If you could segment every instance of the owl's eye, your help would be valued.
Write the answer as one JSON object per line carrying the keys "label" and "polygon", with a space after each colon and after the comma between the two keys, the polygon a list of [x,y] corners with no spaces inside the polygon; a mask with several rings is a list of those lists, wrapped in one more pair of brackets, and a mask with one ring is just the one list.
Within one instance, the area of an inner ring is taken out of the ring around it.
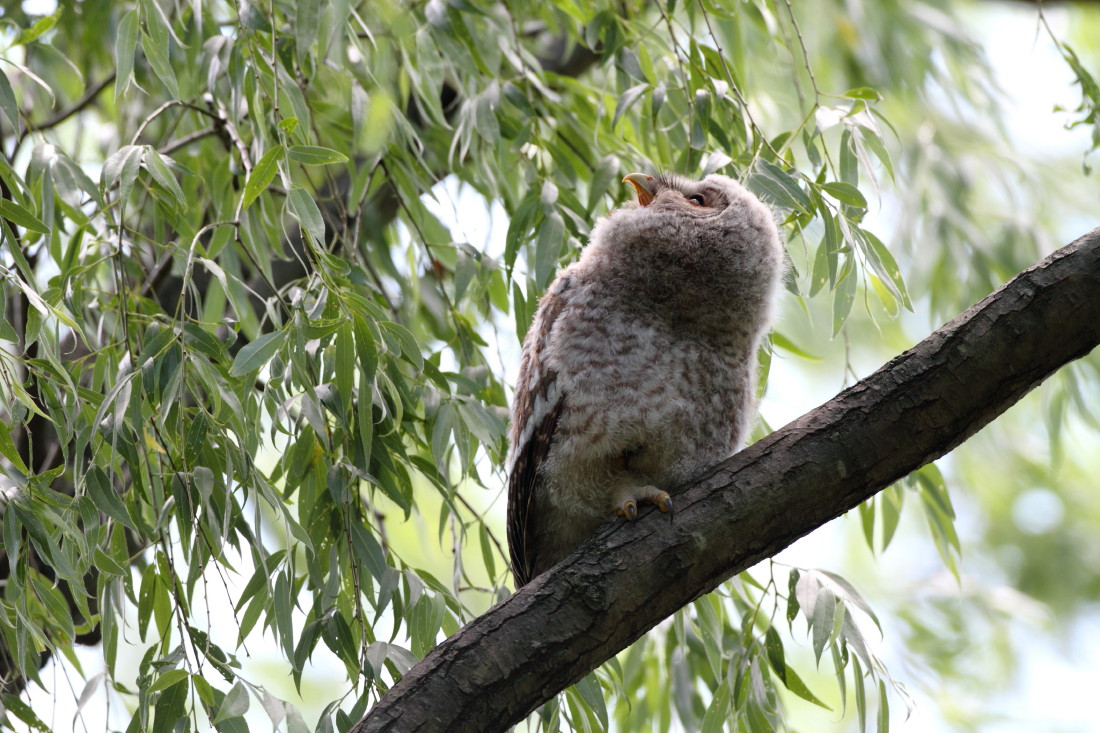
{"label": "owl's eye", "polygon": [[701,194],[695,194],[687,197],[687,201],[692,204],[696,206],[706,206],[706,201],[705,197]]}

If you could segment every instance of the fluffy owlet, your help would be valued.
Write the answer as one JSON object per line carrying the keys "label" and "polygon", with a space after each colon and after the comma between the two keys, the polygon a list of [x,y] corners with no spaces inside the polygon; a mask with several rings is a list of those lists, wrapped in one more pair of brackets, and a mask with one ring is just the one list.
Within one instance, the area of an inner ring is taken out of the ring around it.
{"label": "fluffy owlet", "polygon": [[734,179],[713,174],[698,182],[672,175],[649,176],[635,173],[623,179],[635,186],[638,201],[599,220],[579,261],[562,270],[545,294],[524,342],[510,429],[508,512],[508,540],[517,588],[554,565],[613,514],[635,519],[639,503],[653,503],[666,513],[673,508],[668,491],[733,454],[742,446],[755,412],[756,352],[772,321],[775,299],[784,268],[782,247],[772,212]]}

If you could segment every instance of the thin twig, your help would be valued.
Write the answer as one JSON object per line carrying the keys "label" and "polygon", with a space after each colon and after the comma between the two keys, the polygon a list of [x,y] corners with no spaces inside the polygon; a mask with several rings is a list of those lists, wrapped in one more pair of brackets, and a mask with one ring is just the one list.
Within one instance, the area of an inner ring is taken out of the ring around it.
{"label": "thin twig", "polygon": [[84,109],[91,104],[103,89],[115,80],[117,74],[112,71],[108,76],[88,89],[84,95],[70,107],[60,111],[38,124],[26,126],[20,134],[16,146],[17,150],[25,139],[31,132],[41,132],[53,128]]}

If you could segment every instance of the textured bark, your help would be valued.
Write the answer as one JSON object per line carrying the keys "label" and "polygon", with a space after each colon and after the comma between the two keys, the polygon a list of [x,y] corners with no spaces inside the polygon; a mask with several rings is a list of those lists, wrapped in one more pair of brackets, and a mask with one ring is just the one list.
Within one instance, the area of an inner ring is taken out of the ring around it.
{"label": "textured bark", "polygon": [[402,678],[353,730],[357,733],[372,731],[493,731],[512,725],[684,605],[875,494],[879,490],[959,445],[1065,364],[1090,352],[1100,341],[1100,232],[1099,228],[1038,263],[909,350],[825,404],[736,455],[676,494],[674,521],[651,511],[634,524],[611,520],[563,562],[447,639]]}

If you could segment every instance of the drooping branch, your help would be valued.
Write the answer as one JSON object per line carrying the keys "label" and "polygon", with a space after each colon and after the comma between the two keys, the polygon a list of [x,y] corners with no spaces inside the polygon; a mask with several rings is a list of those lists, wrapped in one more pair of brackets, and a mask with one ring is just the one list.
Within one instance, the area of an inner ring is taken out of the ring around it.
{"label": "drooping branch", "polygon": [[352,731],[484,731],[505,729],[626,646],[682,606],[862,502],[886,486],[958,446],[1062,366],[1090,352],[1100,341],[1100,229],[1095,230],[1030,268],[918,344],[828,402],[738,454],[676,495],[675,521],[651,513],[632,524],[612,520],[566,560],[447,639],[403,677]]}

